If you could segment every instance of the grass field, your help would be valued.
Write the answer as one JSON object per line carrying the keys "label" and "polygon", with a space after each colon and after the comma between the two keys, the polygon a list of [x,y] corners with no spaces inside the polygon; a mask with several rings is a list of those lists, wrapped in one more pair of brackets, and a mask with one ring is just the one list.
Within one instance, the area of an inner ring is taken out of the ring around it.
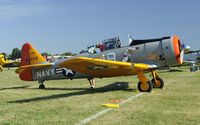
{"label": "grass field", "polygon": [[96,118],[91,120],[86,124],[93,125],[148,125],[161,125],[165,124],[170,125],[195,125],[200,124],[200,72],[190,73],[188,69],[182,68],[181,70],[163,71],[159,71],[160,76],[164,79],[166,85],[164,90],[154,89],[154,91],[150,93],[144,93],[140,96],[134,98],[126,103],[120,104],[120,108],[110,110],[109,109],[100,105],[104,103],[108,103],[112,100],[117,99],[124,101],[140,93],[137,90],[137,80],[136,76],[126,77],[121,77],[102,79],[96,79],[97,87],[95,90],[89,89],[88,81],[84,79],[78,80],[58,80],[45,82],[47,90],[39,90],[37,82],[29,82],[21,81],[14,72],[14,69],[9,70],[5,69],[0,74],[0,124],[5,125],[60,125],[65,125],[82,124],[82,120],[95,115],[97,113],[103,111],[107,111],[105,114],[101,115]]}

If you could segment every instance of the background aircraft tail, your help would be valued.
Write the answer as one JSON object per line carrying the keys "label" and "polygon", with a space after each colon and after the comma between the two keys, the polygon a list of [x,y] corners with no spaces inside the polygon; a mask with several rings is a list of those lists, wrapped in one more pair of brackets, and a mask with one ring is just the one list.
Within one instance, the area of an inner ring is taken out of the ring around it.
{"label": "background aircraft tail", "polygon": [[41,54],[34,48],[32,46],[30,43],[25,43],[22,48],[21,62],[21,66],[30,65],[38,64],[42,64],[47,63],[47,62]]}

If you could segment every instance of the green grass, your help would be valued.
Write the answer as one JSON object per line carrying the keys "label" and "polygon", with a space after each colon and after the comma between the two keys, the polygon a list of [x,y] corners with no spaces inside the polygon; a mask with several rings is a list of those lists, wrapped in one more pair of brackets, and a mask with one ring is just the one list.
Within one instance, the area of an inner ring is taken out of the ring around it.
{"label": "green grass", "polygon": [[[48,124],[71,125],[78,123],[82,120],[95,114],[107,108],[101,106],[102,103],[107,103],[114,99],[118,99],[125,100],[134,95],[138,94],[137,87],[137,80],[136,76],[100,79],[96,79],[96,84],[97,88],[94,90],[89,89],[89,85],[88,81],[84,79],[78,80],[57,80],[45,82],[47,90],[39,90],[37,82],[31,82],[21,81],[14,72],[14,69],[9,70],[5,69],[0,74],[0,124],[11,125],[41,125]],[[159,71],[160,76],[163,78],[166,84],[165,89],[156,89],[151,93],[145,93],[141,96],[121,106],[117,109],[115,109],[87,123],[93,125],[116,125],[120,124],[127,125],[142,125],[146,124],[148,125],[179,124],[181,125],[186,124],[195,125],[200,123],[200,72],[190,73],[188,69],[182,67],[181,70],[172,70],[171,72],[163,71]]]}

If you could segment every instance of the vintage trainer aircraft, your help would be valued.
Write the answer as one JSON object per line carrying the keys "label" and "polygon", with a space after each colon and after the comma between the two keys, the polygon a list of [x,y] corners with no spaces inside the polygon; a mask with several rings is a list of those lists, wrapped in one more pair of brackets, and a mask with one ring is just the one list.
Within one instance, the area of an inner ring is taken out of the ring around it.
{"label": "vintage trainer aircraft", "polygon": [[3,65],[7,63],[7,60],[4,53],[1,53],[0,56],[0,71],[1,73],[3,69]]}
{"label": "vintage trainer aircraft", "polygon": [[[45,80],[66,79],[88,78],[90,84],[94,77],[95,78],[115,77],[120,76],[124,76],[137,75],[139,80],[138,85],[139,91],[144,92],[151,92],[153,87],[156,88],[163,88],[164,84],[163,80],[161,78],[156,71],[156,69],[167,67],[173,65],[182,64],[183,60],[184,52],[181,47],[181,42],[177,36],[170,36],[156,39],[136,40],[132,40],[129,46],[121,47],[121,44],[119,38],[108,39],[103,41],[102,43],[104,47],[101,48],[101,52],[91,51],[95,49],[88,48],[88,51],[83,52],[76,56],[65,59],[63,59],[53,63],[48,63],[40,54],[37,50],[32,47],[30,43],[25,43],[22,48],[22,52],[21,65],[15,72],[18,73],[21,80],[30,81],[38,81],[40,89],[46,88],[43,84]],[[146,72],[152,72],[152,80],[149,80],[145,75]]]}
{"label": "vintage trainer aircraft", "polygon": [[5,53],[1,53],[0,56],[0,72],[4,71],[3,70],[3,67],[8,67],[9,68],[10,67],[19,66],[20,62],[21,61],[16,61],[8,60],[6,57]]}

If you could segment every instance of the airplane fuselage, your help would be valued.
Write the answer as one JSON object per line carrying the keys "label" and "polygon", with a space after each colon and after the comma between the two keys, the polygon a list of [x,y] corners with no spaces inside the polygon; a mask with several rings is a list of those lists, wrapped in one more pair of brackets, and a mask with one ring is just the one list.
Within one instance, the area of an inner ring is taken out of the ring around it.
{"label": "airplane fuselage", "polygon": [[33,78],[34,81],[41,81],[48,80],[63,79],[69,79],[73,80],[71,79],[84,78],[90,78],[90,76],[85,74],[80,74],[82,73],[75,72],[69,69],[56,67],[52,66],[51,68],[46,68],[34,69],[32,70]]}

